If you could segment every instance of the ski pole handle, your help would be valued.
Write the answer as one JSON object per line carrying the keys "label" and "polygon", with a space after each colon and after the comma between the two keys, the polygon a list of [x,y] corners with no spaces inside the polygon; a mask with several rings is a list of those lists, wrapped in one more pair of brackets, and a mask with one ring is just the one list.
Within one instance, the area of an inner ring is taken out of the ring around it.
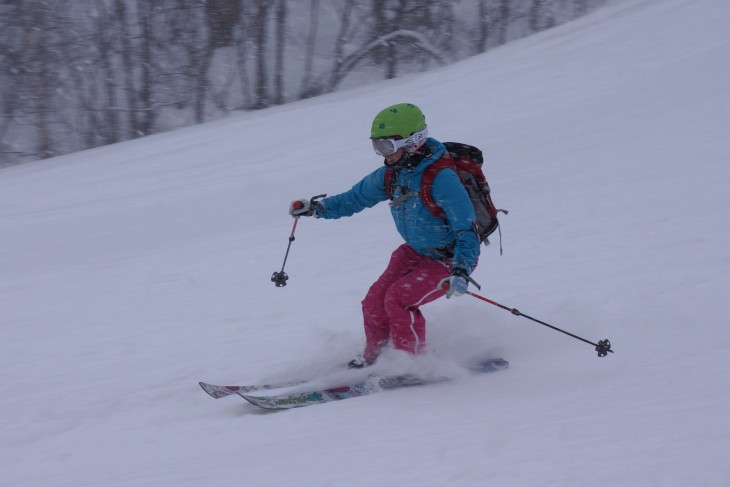
{"label": "ski pole handle", "polygon": [[[304,209],[304,204],[300,201],[296,201],[292,203],[292,206],[293,210],[301,210],[303,207]],[[295,215],[294,218],[298,220],[300,217],[300,215]]]}

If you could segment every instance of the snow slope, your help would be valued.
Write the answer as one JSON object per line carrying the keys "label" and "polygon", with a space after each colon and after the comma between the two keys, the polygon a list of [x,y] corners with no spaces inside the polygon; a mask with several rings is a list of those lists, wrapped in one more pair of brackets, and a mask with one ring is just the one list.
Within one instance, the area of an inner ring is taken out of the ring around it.
{"label": "snow slope", "polygon": [[[588,17],[443,69],[121,144],[0,171],[0,367],[5,393],[0,400],[0,484],[4,486],[138,486],[267,485],[342,486],[404,485],[597,486],[725,486],[730,476],[730,421],[728,295],[730,108],[730,3],[722,0],[616,0]],[[505,255],[486,247],[475,275],[486,296],[590,339],[610,338],[616,353],[601,359],[585,344],[470,297],[428,304],[430,355],[414,360],[391,353],[379,365],[383,370],[417,368],[455,376],[451,382],[285,412],[263,413],[235,398],[213,401],[198,388],[197,380],[236,384],[316,375],[319,382],[343,378],[326,374],[362,348],[359,302],[400,241],[384,205],[339,221],[301,220],[287,266],[289,286],[276,289],[268,278],[280,268],[292,223],[285,210],[292,198],[344,191],[380,163],[366,140],[371,119],[383,106],[403,101],[419,103],[436,138],[472,143],[485,149],[495,202],[511,211],[503,221]],[[511,360],[510,371],[470,377],[457,364],[484,352]]]}

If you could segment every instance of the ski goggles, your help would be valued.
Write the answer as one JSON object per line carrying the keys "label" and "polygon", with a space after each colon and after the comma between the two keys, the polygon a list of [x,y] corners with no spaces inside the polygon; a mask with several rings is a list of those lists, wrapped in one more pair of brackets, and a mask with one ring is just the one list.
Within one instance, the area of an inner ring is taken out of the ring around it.
{"label": "ski goggles", "polygon": [[372,139],[371,140],[374,150],[378,156],[387,157],[395,153],[402,148],[409,146],[414,150],[421,146],[425,141],[428,135],[427,126],[423,129],[413,133],[408,138],[402,138],[398,136],[392,137],[387,137]]}
{"label": "ski goggles", "polygon": [[393,154],[410,143],[410,138],[403,139],[389,138],[379,138],[377,139],[372,139],[373,148],[376,154],[383,157],[387,157]]}

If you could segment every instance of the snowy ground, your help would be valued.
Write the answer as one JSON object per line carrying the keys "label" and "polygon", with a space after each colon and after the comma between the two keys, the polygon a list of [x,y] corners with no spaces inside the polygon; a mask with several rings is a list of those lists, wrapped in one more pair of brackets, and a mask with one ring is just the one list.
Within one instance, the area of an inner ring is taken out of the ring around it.
{"label": "snowy ground", "polygon": [[[413,485],[578,486],[725,486],[730,478],[730,419],[728,295],[730,268],[730,168],[730,3],[723,0],[617,0],[588,17],[444,69],[121,144],[0,171],[0,368],[6,392],[0,401],[0,485],[7,486],[197,486],[217,484],[335,486]],[[383,367],[417,366],[455,375],[455,381],[285,412],[263,413],[235,397],[215,402],[201,391],[196,382],[243,383],[326,374],[362,348],[360,300],[400,241],[385,205],[339,221],[301,220],[287,267],[289,286],[276,289],[268,278],[280,267],[292,223],[286,211],[292,198],[343,191],[380,163],[367,142],[370,120],[383,106],[409,100],[424,108],[432,135],[483,147],[496,202],[511,211],[504,221],[504,257],[495,246],[484,249],[476,277],[488,297],[593,340],[611,338],[616,354],[598,359],[590,346],[467,296],[426,306],[431,354],[414,364],[396,354],[384,358]],[[482,352],[506,357],[511,370],[481,377],[459,373],[456,363]]]}

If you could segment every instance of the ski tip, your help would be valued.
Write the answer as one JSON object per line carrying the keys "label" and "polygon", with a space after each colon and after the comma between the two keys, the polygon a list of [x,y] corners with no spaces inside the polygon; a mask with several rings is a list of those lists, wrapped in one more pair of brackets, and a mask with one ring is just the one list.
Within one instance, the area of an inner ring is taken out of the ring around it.
{"label": "ski tip", "polygon": [[474,363],[469,369],[475,372],[483,373],[488,372],[494,372],[502,370],[509,368],[509,362],[502,358],[491,358],[489,359],[481,360]]}
{"label": "ski tip", "polygon": [[199,382],[199,384],[204,391],[212,397],[217,399],[231,395],[235,394],[239,391],[240,387],[236,386],[220,386],[207,383],[203,382]]}
{"label": "ski tip", "polygon": [[217,398],[221,397],[220,395],[216,394],[215,388],[210,384],[201,381],[201,382],[198,383],[203,390],[209,395],[212,397],[217,399]]}

